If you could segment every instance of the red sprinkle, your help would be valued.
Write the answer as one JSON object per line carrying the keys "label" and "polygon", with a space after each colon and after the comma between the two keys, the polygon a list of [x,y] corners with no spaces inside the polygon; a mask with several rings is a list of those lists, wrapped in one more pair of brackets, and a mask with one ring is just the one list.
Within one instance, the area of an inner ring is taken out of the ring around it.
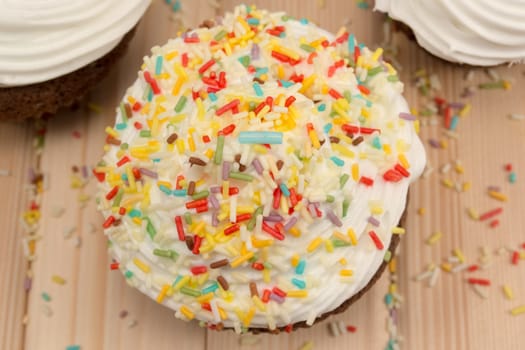
{"label": "red sprinkle", "polygon": [[362,85],[359,85],[357,86],[361,93],[366,94],[364,95],[368,95],[370,94],[370,90],[366,87]]}
{"label": "red sprinkle", "polygon": [[452,111],[450,106],[447,106],[445,109],[444,115],[445,119],[445,128],[448,129],[450,128],[450,126],[452,118]]}
{"label": "red sprinkle", "polygon": [[214,59],[211,59],[208,61],[199,68],[198,72],[202,75],[202,74],[216,63]]}
{"label": "red sprinkle", "polygon": [[287,63],[291,61],[291,58],[288,56],[278,52],[272,50],[271,56],[284,63]]}
{"label": "red sprinkle", "polygon": [[333,98],[337,100],[338,99],[343,98],[343,97],[339,92],[332,88],[330,88],[328,92],[329,95],[333,97]]}
{"label": "red sprinkle", "polygon": [[383,177],[385,181],[394,182],[398,182],[403,179],[403,176],[397,171],[393,169],[389,169],[384,173]]}
{"label": "red sprinkle", "polygon": [[277,295],[283,298],[286,297],[287,294],[284,291],[277,287],[273,287],[272,292]]}
{"label": "red sprinkle", "polygon": [[207,204],[205,205],[203,205],[196,208],[196,213],[200,213],[207,212],[209,209]]}
{"label": "red sprinkle", "polygon": [[179,240],[184,241],[185,241],[185,234],[182,222],[182,218],[180,216],[176,216],[175,219],[176,226],[179,239]]}
{"label": "red sprinkle", "polygon": [[236,217],[236,221],[234,222],[238,223],[244,221],[250,220],[252,215],[249,213],[246,213],[242,214],[238,214]]}
{"label": "red sprinkle", "polygon": [[134,126],[137,130],[141,130],[143,127],[143,126],[140,122],[136,122],[135,121]]}
{"label": "red sprinkle", "polygon": [[224,235],[230,235],[240,230],[240,225],[236,223],[224,229]]}
{"label": "red sprinkle", "polygon": [[229,110],[233,109],[233,108],[238,106],[240,104],[240,100],[238,99],[234,99],[220,108],[216,110],[216,115],[219,116],[220,116]]}
{"label": "red sprinkle", "polygon": [[195,36],[193,37],[185,37],[184,40],[185,43],[199,43],[200,41],[199,37]]}
{"label": "red sprinkle", "polygon": [[109,228],[115,221],[116,220],[114,216],[109,216],[105,221],[103,224],[103,228]]}
{"label": "red sprinkle", "polygon": [[192,209],[197,208],[204,205],[207,205],[208,201],[206,198],[202,198],[204,199],[200,199],[188,202],[185,205],[187,209]]}
{"label": "red sprinkle", "polygon": [[264,270],[264,266],[263,264],[258,262],[254,262],[253,264],[252,262],[252,268],[256,270],[260,271]]}
{"label": "red sprinkle", "polygon": [[281,191],[279,187],[278,187],[274,190],[273,195],[273,199],[272,206],[274,209],[278,209],[280,205],[281,195]]}
{"label": "red sprinkle", "polygon": [[117,262],[112,263],[110,264],[110,268],[111,270],[115,270],[119,269],[119,263]]}
{"label": "red sprinkle", "polygon": [[511,163],[507,163],[509,164],[506,164],[504,168],[505,168],[506,171],[511,172],[513,169],[513,167]]}
{"label": "red sprinkle", "polygon": [[99,182],[103,182],[105,179],[105,173],[103,172],[96,172],[93,168],[93,171],[92,171],[94,175],[97,179]]}
{"label": "red sprinkle", "polygon": [[192,252],[194,254],[198,254],[200,253],[200,249],[202,242],[202,237],[195,235],[194,238],[194,244]]}
{"label": "red sprinkle", "polygon": [[136,180],[140,180],[141,178],[141,174],[139,170],[140,169],[134,168],[132,170],[133,175]]}
{"label": "red sprinkle", "polygon": [[293,325],[291,324],[289,324],[285,326],[285,330],[287,333],[291,333],[293,330]]}
{"label": "red sprinkle", "polygon": [[367,186],[372,186],[374,182],[374,180],[370,178],[363,176],[361,176],[361,179],[360,177],[359,182]]}
{"label": "red sprinkle", "polygon": [[520,259],[520,253],[518,251],[514,251],[512,255],[511,262],[513,265],[517,265]]}
{"label": "red sprinkle", "polygon": [[181,56],[181,65],[182,63],[183,67],[187,67],[188,63],[189,60],[188,55],[187,53],[183,53]]}
{"label": "red sprinkle", "polygon": [[495,219],[491,221],[489,225],[491,228],[495,228],[495,227],[499,226],[500,222],[498,219]]}
{"label": "red sprinkle", "polygon": [[142,107],[140,103],[139,102],[135,102],[132,107],[132,110],[136,112],[140,110]]}
{"label": "red sprinkle", "polygon": [[504,208],[500,207],[495,209],[494,209],[485,213],[481,215],[480,214],[479,220],[482,221],[489,219],[502,213],[503,209]]}
{"label": "red sprinkle", "polygon": [[197,275],[202,274],[206,272],[207,272],[207,267],[203,265],[199,265],[201,266],[195,266],[191,268],[191,271],[193,275]]}
{"label": "red sprinkle", "polygon": [[490,286],[491,284],[490,280],[486,279],[473,278],[469,278],[467,281],[468,283],[473,284],[481,285],[486,286]]}
{"label": "red sprinkle", "polygon": [[118,186],[114,186],[106,195],[105,198],[108,200],[110,200],[114,198],[118,192],[119,188]]}
{"label": "red sprinkle", "polygon": [[203,137],[202,135],[202,139],[204,143],[209,143],[211,140],[209,136],[208,135],[204,135]]}
{"label": "red sprinkle", "polygon": [[384,247],[383,243],[382,242],[374,231],[369,231],[369,235],[373,241],[375,245],[378,250],[382,250]]}
{"label": "red sprinkle", "polygon": [[396,164],[394,168],[405,177],[409,177],[410,175],[410,174],[402,165],[398,164]]}
{"label": "red sprinkle", "polygon": [[129,162],[130,162],[130,160],[128,156],[125,156],[123,157],[116,163],[118,167],[119,167]]}
{"label": "red sprinkle", "polygon": [[235,124],[231,124],[220,130],[218,134],[221,135],[228,135],[232,133],[235,129],[236,128]]}
{"label": "red sprinkle", "polygon": [[269,289],[265,289],[263,292],[262,298],[261,299],[264,303],[268,303],[269,299],[270,299],[271,291]]}
{"label": "red sprinkle", "polygon": [[470,272],[473,272],[478,270],[479,268],[479,266],[474,264],[474,265],[469,266],[467,270]]}
{"label": "red sprinkle", "polygon": [[263,221],[262,229],[273,237],[279,240],[284,240],[284,235],[270,226],[264,222]]}
{"label": "red sprinkle", "polygon": [[349,326],[346,326],[346,330],[349,332],[354,333],[357,331],[357,327],[351,325],[347,325]]}
{"label": "red sprinkle", "polygon": [[295,102],[296,98],[293,96],[289,96],[285,101],[285,107],[287,107],[287,108]]}
{"label": "red sprinkle", "polygon": [[126,208],[122,207],[120,207],[119,210],[119,215],[123,216],[124,215],[126,214]]}

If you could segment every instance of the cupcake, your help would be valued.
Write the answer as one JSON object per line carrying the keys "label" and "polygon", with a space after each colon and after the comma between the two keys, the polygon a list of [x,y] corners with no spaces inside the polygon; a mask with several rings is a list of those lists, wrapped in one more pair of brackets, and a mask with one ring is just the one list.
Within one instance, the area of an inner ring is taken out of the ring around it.
{"label": "cupcake", "polygon": [[240,5],[213,25],[188,32],[160,47],[155,46],[117,108],[115,126],[107,128],[105,155],[93,171],[99,182],[98,207],[104,215],[103,227],[108,238],[113,268],[119,268],[130,285],[174,311],[177,318],[195,320],[212,329],[232,328],[236,331],[275,332],[311,325],[330,314],[341,311],[364,294],[381,273],[403,229],[398,225],[405,209],[408,185],[420,175],[425,163],[425,153],[416,132],[417,124],[401,94],[403,88],[393,68],[382,60],[382,49],[370,51],[343,28],[335,36],[304,19],[297,20],[283,13],[273,13]]}
{"label": "cupcake", "polygon": [[477,1],[456,1],[450,0],[428,1],[404,1],[376,0],[375,9],[389,14],[392,18],[405,24],[410,28],[419,44],[430,53],[447,61],[462,63],[478,66],[492,66],[504,63],[522,62],[525,58],[525,27],[523,23],[525,19],[525,2],[517,0],[506,1],[504,5],[489,0]]}
{"label": "cupcake", "polygon": [[0,120],[19,120],[55,114],[59,108],[69,106],[77,101],[99,81],[106,75],[109,69],[122,55],[133,34],[134,28],[148,7],[150,1],[136,0],[122,2],[113,0],[93,1],[80,1],[49,1],[34,3],[6,1],[0,3]]}

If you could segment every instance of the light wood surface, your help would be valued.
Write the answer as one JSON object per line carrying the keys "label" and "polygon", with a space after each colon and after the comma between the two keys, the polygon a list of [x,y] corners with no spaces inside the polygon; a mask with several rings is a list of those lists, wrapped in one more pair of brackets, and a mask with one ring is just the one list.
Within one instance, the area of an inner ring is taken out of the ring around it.
{"label": "light wood surface", "polygon": [[[316,349],[384,349],[388,340],[387,323],[388,311],[383,301],[389,282],[387,273],[369,293],[344,313],[314,327],[289,334],[257,336],[244,341],[256,341],[256,345],[240,347],[240,337],[231,332],[211,332],[175,319],[173,313],[126,286],[121,273],[109,271],[105,236],[100,232],[101,221],[92,198],[83,205],[79,198],[94,194],[94,183],[88,183],[82,188],[71,188],[72,166],[94,165],[101,157],[105,126],[113,122],[114,109],[128,85],[134,80],[142,59],[153,45],[163,43],[180,28],[164,1],[154,1],[140,25],[126,55],[114,70],[86,100],[102,108],[99,113],[82,105],[78,110],[62,112],[49,122],[40,166],[46,177],[47,186],[41,197],[41,217],[38,233],[42,238],[36,245],[36,259],[31,266],[33,280],[31,292],[26,294],[23,287],[28,265],[22,249],[22,238],[26,235],[19,219],[28,206],[27,183],[28,168],[36,166],[32,123],[0,123],[0,170],[10,170],[9,176],[0,176],[0,224],[2,228],[0,250],[0,349],[65,349],[67,345],[78,344],[83,349],[193,349],[197,350],[251,348],[256,349],[297,349],[312,340]],[[472,105],[472,111],[460,120],[457,140],[443,136],[442,118],[437,118],[437,125],[421,126],[421,136],[427,147],[429,163],[437,170],[414,185],[408,210],[407,234],[403,238],[397,267],[398,291],[405,298],[397,313],[400,333],[404,339],[399,345],[405,349],[520,349],[522,344],[525,315],[513,317],[508,313],[511,308],[525,304],[525,260],[512,266],[509,253],[494,254],[502,247],[516,248],[525,242],[525,227],[521,208],[525,208],[524,153],[525,121],[508,120],[508,113],[525,113],[523,94],[525,84],[522,66],[498,67],[496,71],[513,82],[512,90],[482,90],[467,99],[459,98],[465,86],[491,81],[482,69],[475,69],[472,81],[464,80],[468,68],[444,62],[432,57],[402,35],[396,34],[393,40],[401,47],[397,59],[402,66],[401,77],[406,84],[406,96],[411,106],[421,107],[425,100],[412,83],[414,71],[421,68],[438,76],[442,86],[440,96],[450,101],[469,101]],[[375,48],[383,38],[383,16],[360,8],[352,1],[260,1],[252,2],[272,10],[284,10],[297,17],[307,17],[333,32],[345,24],[362,41]],[[488,248],[493,263],[487,269],[475,272],[441,273],[434,287],[428,287],[428,281],[415,282],[413,278],[431,263],[439,265],[457,248],[461,248],[469,263],[477,263],[482,245]],[[181,18],[186,26],[193,26],[234,6],[234,1],[183,1]],[[470,206],[481,213],[499,206],[504,208],[499,227],[490,229],[488,223],[471,220],[465,210]],[[335,319],[357,327],[357,332],[331,338],[326,325]],[[469,277],[488,278],[493,284],[483,288],[489,298],[481,299],[464,280]],[[473,187],[463,194],[442,185],[441,180],[446,178],[456,181],[470,181]],[[486,196],[488,185],[500,186],[509,199],[505,204]],[[466,171],[458,175],[453,168],[446,174],[439,172],[440,166],[459,159]],[[511,162],[519,179],[510,185],[503,166]],[[447,149],[428,148],[429,138],[448,140]],[[435,231],[443,232],[442,240],[431,246],[424,242]],[[506,300],[501,288],[504,283],[513,288],[515,300]],[[60,285],[51,281],[54,274],[64,278],[66,284]],[[53,300],[46,302],[41,295],[47,292]],[[42,308],[48,308],[53,314],[47,317]],[[418,208],[426,209],[425,215],[418,215]],[[60,217],[56,215],[60,207],[65,211]],[[127,317],[119,316],[124,309]]]}

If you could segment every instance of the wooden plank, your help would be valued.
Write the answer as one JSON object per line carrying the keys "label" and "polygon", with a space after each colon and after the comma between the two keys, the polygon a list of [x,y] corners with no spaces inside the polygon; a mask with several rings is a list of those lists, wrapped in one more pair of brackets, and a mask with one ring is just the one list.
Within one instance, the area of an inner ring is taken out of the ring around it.
{"label": "wooden plank", "polygon": [[27,261],[24,256],[22,248],[22,239],[26,234],[20,224],[21,213],[26,210],[28,199],[26,189],[28,181],[28,169],[32,163],[34,154],[32,144],[32,128],[30,123],[21,123],[17,124],[1,122],[0,127],[0,174],[0,192],[2,196],[0,203],[0,221],[2,228],[2,242],[0,246],[0,274],[2,278],[0,284],[0,336],[0,349],[20,349],[23,345],[23,318],[25,313],[26,297],[23,286],[27,267]]}
{"label": "wooden plank", "polygon": [[[125,90],[135,78],[143,57],[154,45],[163,43],[178,30],[177,23],[172,20],[172,11],[162,2],[154,2],[140,25],[127,53],[115,70],[87,99],[103,111],[99,114],[84,108],[59,114],[49,122],[47,141],[42,164],[49,177],[49,189],[44,195],[41,231],[44,238],[37,247],[39,258],[35,264],[34,291],[31,295],[29,305],[30,321],[26,336],[27,349],[62,349],[71,344],[78,344],[87,349],[172,349],[175,343],[178,349],[204,349],[205,340],[204,331],[194,323],[186,323],[175,319],[171,311],[158,305],[137,291],[126,286],[123,276],[118,272],[111,272],[108,267],[110,262],[106,249],[106,240],[101,231],[101,217],[92,198],[83,207],[78,200],[80,194],[92,196],[96,190],[95,183],[91,182],[81,189],[70,189],[72,166],[94,165],[100,158],[105,137],[103,129],[114,122],[114,111]],[[203,0],[194,4],[194,12],[186,13],[185,25],[195,25],[200,16],[213,17],[214,11]],[[44,291],[50,294],[53,300],[48,304],[53,311],[53,315],[47,318],[41,311],[43,301],[40,295]],[[67,281],[65,285],[58,285],[51,280],[53,275],[59,275]],[[65,208],[65,213],[59,219],[52,215],[57,207]],[[64,239],[64,232],[73,231],[72,238]],[[118,316],[124,309],[129,314],[123,319]],[[74,246],[77,239],[81,239],[81,247]],[[73,137],[73,132],[78,132],[79,138]]]}

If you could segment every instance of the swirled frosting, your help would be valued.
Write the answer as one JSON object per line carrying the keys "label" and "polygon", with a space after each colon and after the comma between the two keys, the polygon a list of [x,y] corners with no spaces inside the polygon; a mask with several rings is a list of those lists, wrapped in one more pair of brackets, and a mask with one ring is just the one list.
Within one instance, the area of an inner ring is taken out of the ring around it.
{"label": "swirled frosting", "polygon": [[419,44],[434,55],[450,61],[482,66],[496,65],[501,63],[522,61],[525,57],[525,2],[521,0],[510,0],[503,2],[498,2],[487,0],[430,0],[426,1],[414,0],[377,0],[375,8],[383,12],[387,12],[391,17],[407,24],[413,31]]}
{"label": "swirled frosting", "polygon": [[401,94],[403,88],[393,68],[381,58],[382,50],[370,51],[343,28],[334,36],[304,19],[296,20],[283,13],[272,13],[240,5],[212,28],[199,28],[154,49],[146,59],[135,83],[128,89],[117,112],[115,125],[106,129],[108,136],[103,159],[94,170],[99,183],[98,205],[105,218],[103,226],[117,267],[124,273],[129,284],[174,310],[177,318],[202,320],[210,327],[232,327],[239,332],[248,327],[273,329],[302,321],[312,324],[317,316],[333,310],[366,286],[381,264],[403,212],[409,184],[422,172],[426,156],[415,129],[417,121],[407,111],[407,105]]}
{"label": "swirled frosting", "polygon": [[0,0],[0,86],[17,86],[43,82],[69,73],[90,63],[103,56],[114,48],[128,31],[134,27],[149,6],[150,0],[131,0],[127,1],[109,0],[34,0],[30,1]]}

